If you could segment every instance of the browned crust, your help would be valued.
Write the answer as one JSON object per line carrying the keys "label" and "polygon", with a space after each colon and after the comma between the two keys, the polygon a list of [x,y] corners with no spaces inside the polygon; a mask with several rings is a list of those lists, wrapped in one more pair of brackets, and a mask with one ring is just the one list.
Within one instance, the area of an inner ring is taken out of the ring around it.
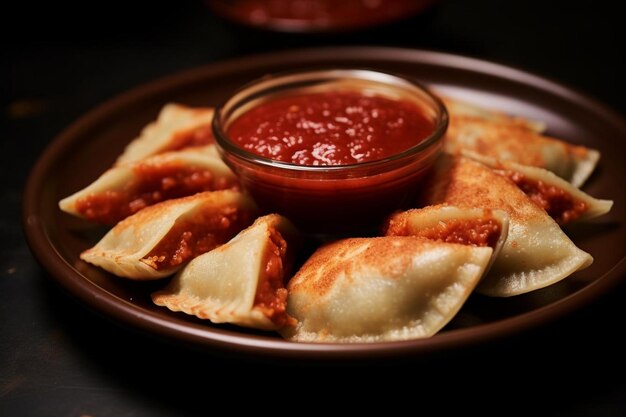
{"label": "browned crust", "polygon": [[469,208],[478,207],[492,209],[500,209],[506,212],[514,222],[523,223],[546,215],[544,211],[527,197],[525,193],[519,189],[515,183],[506,177],[500,176],[484,165],[466,158],[444,155],[438,161],[434,173],[428,181],[421,198],[421,203],[425,205],[432,204],[445,203],[462,208]]}
{"label": "browned crust", "polygon": [[[448,152],[457,153],[463,150],[471,150],[482,155],[499,158],[506,154],[515,155],[515,161],[525,165],[545,167],[546,163],[542,156],[544,147],[561,148],[564,155],[573,155],[577,159],[584,159],[590,150],[585,147],[572,145],[559,139],[539,134],[516,124],[491,122],[472,116],[459,116],[451,118],[446,137],[446,148]],[[463,132],[471,132],[474,144],[470,146],[463,144],[457,139]]]}
{"label": "browned crust", "polygon": [[[340,240],[322,246],[309,258],[288,284],[288,291],[303,291],[315,293],[319,297],[327,293],[332,287],[337,278],[344,277],[348,279],[355,274],[355,270],[360,268],[364,265],[374,265],[382,277],[393,279],[401,278],[412,262],[416,252],[441,245],[441,242],[435,242],[419,237],[394,237],[360,238],[352,238]],[[460,250],[464,250],[462,245],[457,245]]]}

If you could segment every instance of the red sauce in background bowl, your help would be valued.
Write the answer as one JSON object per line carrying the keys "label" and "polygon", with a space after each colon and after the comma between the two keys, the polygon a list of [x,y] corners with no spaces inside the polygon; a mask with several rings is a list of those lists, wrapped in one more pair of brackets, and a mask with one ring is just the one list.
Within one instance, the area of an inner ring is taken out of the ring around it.
{"label": "red sauce in background bowl", "polygon": [[428,170],[441,150],[443,135],[447,127],[448,117],[444,105],[427,90],[410,79],[371,70],[327,70],[294,73],[263,78],[244,87],[216,110],[213,122],[214,136],[223,159],[234,170],[242,185],[265,211],[286,215],[303,231],[314,234],[366,233],[379,226],[385,216],[402,206],[417,189],[419,181]]}
{"label": "red sauce in background bowl", "polygon": [[207,4],[216,12],[224,17],[241,24],[264,29],[287,32],[334,32],[358,29],[380,25],[410,17],[425,10],[436,2],[436,0],[206,0]]}

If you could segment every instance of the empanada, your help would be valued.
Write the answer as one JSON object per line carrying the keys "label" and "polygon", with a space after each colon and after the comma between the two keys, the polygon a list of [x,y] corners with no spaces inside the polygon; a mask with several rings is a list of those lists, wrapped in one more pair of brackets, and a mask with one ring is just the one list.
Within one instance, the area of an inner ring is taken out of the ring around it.
{"label": "empanada", "polygon": [[456,154],[468,151],[500,160],[510,160],[525,165],[540,167],[553,172],[560,177],[572,183],[575,187],[580,187],[594,170],[600,155],[598,151],[581,146],[571,145],[561,140],[541,135],[526,128],[510,124],[496,123],[469,116],[462,116],[451,119],[446,135],[444,149],[447,153]]}
{"label": "empanada", "polygon": [[546,129],[546,124],[542,122],[521,117],[513,116],[503,112],[484,108],[464,101],[446,96],[440,96],[446,107],[451,119],[455,119],[459,117],[471,117],[493,122],[517,125],[518,126],[540,133]]}
{"label": "empanada", "polygon": [[123,153],[118,157],[117,164],[121,164],[141,160],[150,156],[170,151],[180,150],[190,147],[209,145],[214,142],[211,125],[214,112],[214,108],[202,107],[193,108],[177,104],[171,103],[164,106],[158,116],[157,120],[147,125],[142,131],[139,137],[131,141],[126,147]]}
{"label": "empanada", "polygon": [[240,233],[227,243],[194,259],[181,271],[177,274],[166,288],[153,294],[152,299],[158,305],[164,306],[174,311],[179,311],[218,323],[231,323],[249,327],[271,330],[294,324],[294,320],[285,311],[287,292],[284,282],[290,271],[296,237],[295,229],[284,217],[273,214],[257,219],[254,224]]}
{"label": "empanada", "polygon": [[469,152],[463,154],[490,167],[497,173],[510,179],[536,203],[540,206],[561,226],[577,220],[584,220],[600,216],[609,212],[613,204],[612,200],[602,200],[592,197],[546,169],[524,165],[510,161],[502,161]]}
{"label": "empanada", "polygon": [[593,259],[589,254],[577,248],[548,214],[534,202],[509,179],[497,174],[485,165],[463,157],[455,157],[444,154],[438,160],[431,177],[423,185],[419,206],[445,203],[462,208],[473,208],[477,207],[494,210],[504,210],[509,216],[509,231],[507,239],[495,261],[477,289],[481,293],[493,296],[510,296],[524,293],[550,285],[591,264]]}
{"label": "empanada", "polygon": [[59,206],[65,212],[104,224],[112,225],[146,207],[165,200],[193,195],[198,192],[226,189],[236,187],[238,182],[234,174],[220,159],[214,145],[156,155],[143,160],[127,164],[117,165],[108,170],[89,186],[60,201]]}
{"label": "empanada", "polygon": [[476,246],[488,246],[494,250],[490,264],[495,260],[508,236],[509,222],[509,216],[503,210],[496,210],[472,208],[461,208],[445,205],[435,205],[417,209],[413,209],[396,213],[389,217],[384,227],[384,235],[389,236],[411,236],[422,237],[432,240]]}
{"label": "empanada", "polygon": [[281,333],[289,340],[301,342],[377,342],[405,340],[432,336],[446,324],[460,309],[478,282],[488,264],[493,249],[487,247],[478,247],[439,242],[417,237],[347,238],[322,246],[308,260],[288,284],[289,294],[286,311],[298,321],[295,327],[283,329]]}
{"label": "empanada", "polygon": [[80,256],[82,260],[98,266],[116,275],[137,280],[147,280],[156,279],[173,274],[192,258],[208,251],[226,242],[251,223],[256,213],[256,206],[247,196],[232,190],[206,192],[184,198],[166,201],[147,208],[123,220],[110,230],[94,247],[83,252]]}

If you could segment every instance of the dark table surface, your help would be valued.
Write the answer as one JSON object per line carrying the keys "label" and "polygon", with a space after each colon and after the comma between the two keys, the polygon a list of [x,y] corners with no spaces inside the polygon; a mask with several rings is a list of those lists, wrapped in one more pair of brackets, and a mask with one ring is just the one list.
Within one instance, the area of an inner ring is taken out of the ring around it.
{"label": "dark table surface", "polygon": [[[103,101],[134,86],[174,72],[251,53],[329,45],[375,45],[433,49],[493,60],[535,72],[580,89],[626,114],[624,46],[620,38],[626,34],[620,13],[599,2],[563,8],[543,2],[513,2],[448,0],[423,15],[397,24],[360,32],[320,36],[265,33],[232,25],[212,15],[202,2],[165,3],[98,2],[78,8],[51,3],[43,7],[28,3],[4,14],[16,25],[3,27],[0,67],[1,214],[0,291],[0,416],[144,416],[208,414],[227,403],[228,392],[247,400],[263,387],[271,390],[258,407],[271,412],[285,395],[313,409],[331,409],[328,403],[336,399],[355,405],[393,404],[394,409],[420,410],[435,405],[444,409],[454,406],[486,410],[495,407],[505,414],[511,411],[571,415],[622,415],[626,414],[625,343],[622,333],[626,292],[624,283],[596,302],[557,322],[487,345],[443,352],[403,361],[344,364],[266,362],[180,347],[131,330],[92,312],[66,294],[36,262],[26,244],[20,223],[20,196],[30,168],[54,136],[75,119]],[[361,394],[345,394],[356,387]],[[394,396],[382,396],[391,389]]]}

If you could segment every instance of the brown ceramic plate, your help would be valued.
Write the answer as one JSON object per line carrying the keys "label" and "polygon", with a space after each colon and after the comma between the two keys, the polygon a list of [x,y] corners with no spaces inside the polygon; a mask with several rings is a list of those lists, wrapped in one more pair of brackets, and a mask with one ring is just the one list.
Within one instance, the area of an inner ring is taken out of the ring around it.
{"label": "brown ceramic plate", "polygon": [[[77,121],[55,139],[35,166],[29,179],[24,195],[24,223],[31,248],[42,264],[62,286],[91,307],[126,324],[181,342],[239,352],[288,357],[347,358],[417,354],[448,347],[487,341],[539,325],[573,311],[604,293],[625,276],[626,204],[623,186],[626,170],[623,156],[626,152],[626,121],[600,103],[556,83],[515,69],[474,59],[439,53],[411,50],[380,48],[336,48],[300,51],[250,57],[208,66],[177,74],[137,88],[100,106]],[[451,324],[433,338],[412,341],[363,345],[296,344],[285,341],[275,334],[256,332],[230,326],[219,326],[153,305],[149,296],[152,291],[163,286],[162,282],[132,282],[114,277],[79,260],[79,253],[93,245],[104,233],[103,229],[59,212],[57,201],[85,186],[101,174],[145,124],[154,119],[163,104],[173,101],[191,105],[216,105],[244,83],[265,74],[304,67],[367,67],[409,75],[449,94],[483,104],[496,105],[502,110],[547,122],[549,134],[601,150],[602,156],[598,169],[583,188],[592,195],[616,200],[611,214],[588,224],[575,225],[567,230],[575,243],[596,258],[592,266],[549,288],[509,299],[493,299],[474,295]]]}

